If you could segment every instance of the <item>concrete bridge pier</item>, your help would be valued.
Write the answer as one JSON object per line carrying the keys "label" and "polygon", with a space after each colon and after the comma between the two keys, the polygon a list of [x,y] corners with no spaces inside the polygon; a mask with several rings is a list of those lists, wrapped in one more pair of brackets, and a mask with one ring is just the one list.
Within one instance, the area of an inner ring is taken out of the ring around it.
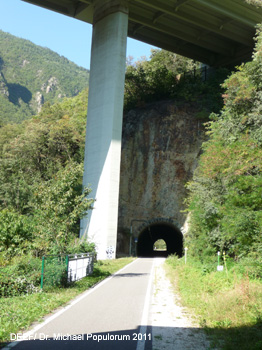
{"label": "concrete bridge pier", "polygon": [[126,1],[118,0],[96,0],[94,5],[95,9],[94,13],[91,58],[86,141],[83,184],[87,187],[90,183],[92,191],[90,197],[96,199],[93,210],[88,213],[88,217],[81,221],[80,230],[80,237],[86,236],[91,241],[96,243],[98,255],[98,259],[115,258],[116,250],[118,213],[119,180],[120,174],[121,145],[124,87],[126,56],[126,48],[128,25],[128,9]]}

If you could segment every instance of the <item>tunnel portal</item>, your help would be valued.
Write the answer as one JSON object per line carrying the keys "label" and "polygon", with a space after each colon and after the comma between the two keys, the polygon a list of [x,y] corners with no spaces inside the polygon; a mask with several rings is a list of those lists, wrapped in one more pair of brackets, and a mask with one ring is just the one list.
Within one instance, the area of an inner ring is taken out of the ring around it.
{"label": "tunnel portal", "polygon": [[[140,233],[138,237],[137,248],[137,255],[140,257],[146,257],[163,256],[167,257],[168,255],[175,254],[181,257],[183,253],[183,236],[181,232],[177,227],[172,224],[163,222],[164,223],[155,223],[148,226],[143,229]],[[164,251],[160,251],[154,250],[154,245],[156,241],[162,239],[165,241],[167,249]]]}

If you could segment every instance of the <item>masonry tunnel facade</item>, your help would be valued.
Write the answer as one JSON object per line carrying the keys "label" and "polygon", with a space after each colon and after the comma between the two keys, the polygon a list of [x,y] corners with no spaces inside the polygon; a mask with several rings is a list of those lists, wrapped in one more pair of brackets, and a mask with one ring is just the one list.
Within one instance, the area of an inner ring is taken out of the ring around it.
{"label": "masonry tunnel facade", "polygon": [[[180,257],[183,255],[183,235],[179,229],[175,225],[168,223],[163,222],[159,223],[156,223],[149,225],[143,229],[140,233],[138,237],[137,248],[137,255],[140,257],[154,257],[159,256],[166,257],[172,254],[174,254]],[[154,250],[154,246],[155,242],[161,239],[165,241],[166,245],[166,250],[160,251]]]}

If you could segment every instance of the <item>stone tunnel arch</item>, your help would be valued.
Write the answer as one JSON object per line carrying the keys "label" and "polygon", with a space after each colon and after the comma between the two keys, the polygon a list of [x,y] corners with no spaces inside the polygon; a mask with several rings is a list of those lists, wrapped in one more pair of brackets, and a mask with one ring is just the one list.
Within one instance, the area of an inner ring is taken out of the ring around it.
{"label": "stone tunnel arch", "polygon": [[[173,254],[177,254],[180,258],[183,254],[183,235],[179,229],[174,225],[170,223],[166,222],[158,222],[149,225],[143,228],[138,237],[137,248],[137,255],[141,257],[163,256],[167,256]],[[154,244],[158,239],[162,239],[166,242],[167,250],[163,252],[154,251]]]}

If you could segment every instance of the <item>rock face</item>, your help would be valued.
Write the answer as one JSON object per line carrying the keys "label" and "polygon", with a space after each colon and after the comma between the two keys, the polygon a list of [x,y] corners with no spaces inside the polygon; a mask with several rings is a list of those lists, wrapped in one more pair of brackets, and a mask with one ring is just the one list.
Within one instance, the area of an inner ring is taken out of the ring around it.
{"label": "rock face", "polygon": [[42,93],[38,91],[35,95],[33,101],[34,99],[34,102],[35,106],[34,106],[37,111],[38,114],[41,110],[44,103],[44,97]]}
{"label": "rock face", "polygon": [[156,223],[171,225],[181,231],[186,219],[186,214],[180,211],[185,209],[184,201],[187,195],[185,185],[192,177],[205,136],[202,124],[195,116],[200,111],[190,104],[178,105],[174,102],[167,101],[149,105],[145,108],[130,111],[124,116],[122,144],[121,173],[119,203],[118,236],[118,254],[129,254],[130,244],[130,228],[132,225],[132,247],[145,228]]}
{"label": "rock face", "polygon": [[46,93],[48,93],[52,91],[57,87],[58,83],[58,79],[55,77],[51,77],[48,81],[46,89]]}
{"label": "rock face", "polygon": [[1,94],[8,98],[9,97],[9,93],[7,84],[3,74],[0,71],[0,94]]}

